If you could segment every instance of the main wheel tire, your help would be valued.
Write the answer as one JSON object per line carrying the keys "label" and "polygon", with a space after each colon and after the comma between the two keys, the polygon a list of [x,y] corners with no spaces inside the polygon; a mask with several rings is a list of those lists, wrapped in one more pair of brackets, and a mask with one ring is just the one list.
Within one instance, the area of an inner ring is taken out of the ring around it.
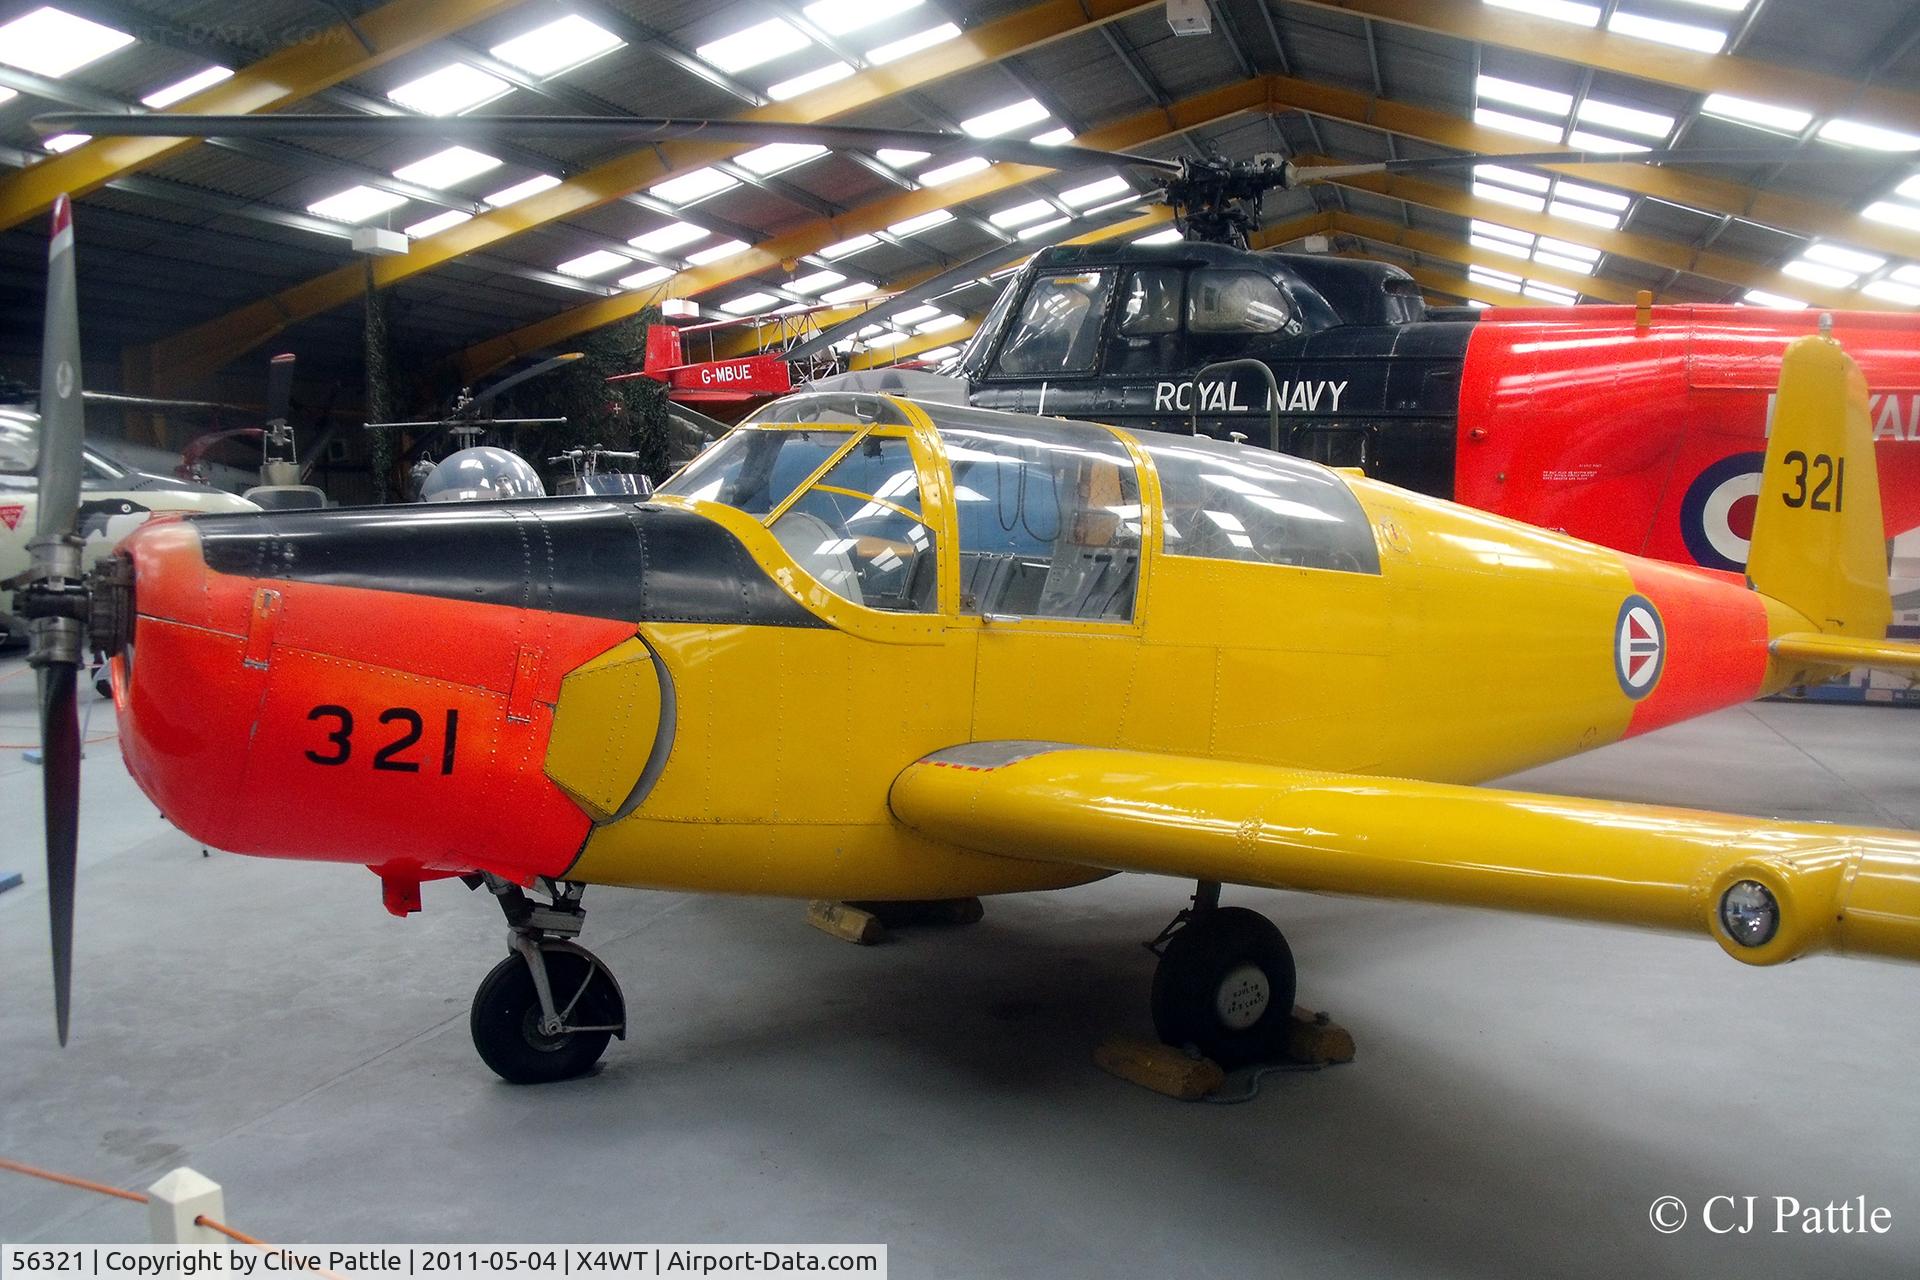
{"label": "main wheel tire", "polygon": [[1277,1059],[1285,1050],[1296,989],[1296,969],[1290,949],[1280,931],[1261,914],[1242,908],[1217,908],[1181,928],[1168,942],[1153,978],[1151,1005],[1156,1032],[1165,1043],[1179,1047],[1192,1046],[1226,1068]]}
{"label": "main wheel tire", "polygon": [[[471,1036],[482,1060],[503,1079],[516,1084],[549,1083],[582,1075],[598,1061],[613,1034],[609,1031],[572,1032],[550,1037],[539,1030],[542,1013],[529,965],[522,956],[514,952],[491,969],[476,991],[470,1017]],[[570,1021],[594,1027],[620,1024],[624,1015],[617,989],[605,972],[577,951],[549,949],[543,952],[549,982],[557,1006],[564,1009],[585,982],[589,986],[574,1004]]]}

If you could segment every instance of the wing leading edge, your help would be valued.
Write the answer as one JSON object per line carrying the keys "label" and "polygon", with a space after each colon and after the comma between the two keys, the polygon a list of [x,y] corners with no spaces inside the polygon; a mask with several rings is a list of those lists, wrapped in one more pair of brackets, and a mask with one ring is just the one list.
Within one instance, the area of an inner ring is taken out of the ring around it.
{"label": "wing leading edge", "polygon": [[1920,838],[1910,833],[1807,823],[1776,822],[1688,810],[1049,743],[973,743],[935,753],[908,767],[894,783],[889,801],[898,820],[927,835],[982,853],[1281,889],[1387,897],[1512,910],[1711,935],[1742,962],[1770,965],[1822,950],[1920,960]]}

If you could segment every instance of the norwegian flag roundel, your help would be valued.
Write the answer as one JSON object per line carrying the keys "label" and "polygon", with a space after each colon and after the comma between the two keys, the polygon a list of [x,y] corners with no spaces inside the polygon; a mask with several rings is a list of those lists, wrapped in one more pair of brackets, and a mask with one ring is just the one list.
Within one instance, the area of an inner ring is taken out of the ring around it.
{"label": "norwegian flag roundel", "polygon": [[1664,627],[1657,610],[1649,599],[1636,594],[1626,597],[1616,620],[1615,649],[1616,676],[1623,691],[1630,699],[1639,700],[1651,692],[1657,684],[1664,664],[1665,642]]}

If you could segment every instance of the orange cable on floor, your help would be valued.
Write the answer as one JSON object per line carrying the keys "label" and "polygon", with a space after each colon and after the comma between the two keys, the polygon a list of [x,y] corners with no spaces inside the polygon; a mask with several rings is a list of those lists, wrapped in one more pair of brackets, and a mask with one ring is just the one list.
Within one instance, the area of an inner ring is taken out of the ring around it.
{"label": "orange cable on floor", "polygon": [[42,1169],[0,1157],[0,1169],[139,1203],[148,1203],[149,1197],[145,1194],[126,1190],[87,1180]]}

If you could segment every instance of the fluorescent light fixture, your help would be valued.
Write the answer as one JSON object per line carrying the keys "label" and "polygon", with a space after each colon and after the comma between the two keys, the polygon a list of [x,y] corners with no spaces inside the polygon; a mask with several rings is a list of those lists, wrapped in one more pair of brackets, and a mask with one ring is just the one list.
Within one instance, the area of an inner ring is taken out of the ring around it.
{"label": "fluorescent light fixture", "polygon": [[1185,237],[1177,227],[1169,227],[1135,238],[1132,243],[1138,245],[1150,245],[1181,242]]}
{"label": "fluorescent light fixture", "polygon": [[1597,210],[1579,204],[1555,199],[1548,207],[1547,212],[1553,216],[1609,230],[1617,230],[1623,221],[1619,215]]}
{"label": "fluorescent light fixture", "polygon": [[1804,131],[1813,119],[1812,113],[1724,94],[1709,94],[1702,104],[1702,114],[1782,134],[1796,135]]}
{"label": "fluorescent light fixture", "polygon": [[1800,300],[1755,289],[1746,292],[1743,296],[1743,302],[1751,305],[1771,308],[1796,310],[1805,309],[1808,304]]}
{"label": "fluorescent light fixture", "polygon": [[1538,241],[1539,248],[1552,254],[1574,258],[1589,263],[1596,262],[1601,255],[1599,250],[1545,236],[1541,236]]}
{"label": "fluorescent light fixture", "polygon": [[1861,292],[1868,296],[1906,306],[1920,306],[1920,287],[1902,284],[1889,280],[1879,280],[1861,286]]}
{"label": "fluorescent light fixture", "polygon": [[1573,95],[1493,76],[1482,74],[1477,77],[1476,91],[1479,98],[1521,106],[1547,114],[1566,116],[1573,108]]}
{"label": "fluorescent light fixture", "polygon": [[957,26],[949,22],[880,46],[867,52],[867,60],[874,65],[889,63],[957,37],[962,33]]}
{"label": "fluorescent light fixture", "polygon": [[1049,114],[1048,110],[1032,97],[960,121],[962,131],[974,137],[995,137],[1026,126],[1044,121]]}
{"label": "fluorescent light fixture", "polygon": [[1807,246],[1802,256],[1807,260],[1860,274],[1872,272],[1886,265],[1886,258],[1826,243],[1818,243]]}
{"label": "fluorescent light fixture", "polygon": [[142,103],[151,108],[158,110],[191,96],[230,77],[235,73],[227,67],[216,65],[155,91],[142,98]]}
{"label": "fluorescent light fixture", "polygon": [[1881,201],[1869,205],[1863,211],[1863,216],[1869,219],[1912,230],[1920,230],[1920,207],[1897,202]]}
{"label": "fluorescent light fixture", "polygon": [[918,180],[928,186],[939,186],[990,167],[991,162],[982,157],[969,157],[938,167],[926,171],[918,175]]}
{"label": "fluorescent light fixture", "polygon": [[1498,165],[1487,164],[1475,166],[1473,171],[1476,178],[1483,178],[1519,188],[1544,194],[1551,185],[1551,180],[1546,176]]}
{"label": "fluorescent light fixture", "polygon": [[1090,183],[1069,189],[1060,194],[1063,202],[1075,208],[1082,208],[1102,202],[1118,195],[1131,194],[1131,188],[1124,177],[1112,176]]}
{"label": "fluorescent light fixture", "polygon": [[653,253],[663,253],[699,240],[709,234],[705,229],[686,222],[676,221],[665,226],[629,239],[628,243],[641,250]]}
{"label": "fluorescent light fixture", "polygon": [[1544,211],[1546,202],[1544,198],[1512,190],[1507,187],[1476,181],[1472,184],[1471,192],[1476,197],[1538,213]]}
{"label": "fluorescent light fixture", "polygon": [[507,94],[514,87],[506,81],[464,63],[456,62],[390,90],[386,96],[400,105],[427,115],[446,115],[462,113]]}
{"label": "fluorescent light fixture", "polygon": [[1616,211],[1625,211],[1631,203],[1630,197],[1571,182],[1563,179],[1554,191],[1555,197]]}
{"label": "fluorescent light fixture", "polygon": [[895,314],[891,319],[895,325],[914,325],[940,314],[941,310],[937,305],[925,304]]}
{"label": "fluorescent light fixture", "polygon": [[900,237],[909,236],[953,220],[953,214],[948,210],[943,208],[934,210],[898,222],[887,227],[888,234]]}
{"label": "fluorescent light fixture", "polygon": [[1578,118],[1584,122],[1650,137],[1663,139],[1674,129],[1675,117],[1589,97],[1580,104]]}
{"label": "fluorescent light fixture", "polygon": [[1048,200],[1036,199],[989,214],[989,222],[1000,227],[1017,227],[1054,214],[1057,210]]}
{"label": "fluorescent light fixture", "polygon": [[966,317],[956,314],[943,312],[917,325],[914,332],[924,335],[940,332],[966,322]]}
{"label": "fluorescent light fixture", "polygon": [[1562,134],[1562,126],[1539,121],[1488,108],[1476,107],[1473,113],[1473,120],[1476,124],[1505,132],[1558,144]]}
{"label": "fluorescent light fixture", "polygon": [[1586,27],[1596,27],[1602,12],[1597,6],[1571,2],[1567,0],[1485,0],[1490,5]]}
{"label": "fluorescent light fixture", "polygon": [[854,67],[845,61],[835,61],[815,69],[776,83],[769,88],[768,96],[777,101],[784,101],[846,78],[854,74]]}
{"label": "fluorescent light fixture", "polygon": [[680,176],[656,184],[647,190],[657,198],[676,205],[688,204],[738,185],[736,179],[712,167],[702,167]]}
{"label": "fluorescent light fixture", "polygon": [[815,294],[829,287],[843,282],[846,278],[843,274],[829,270],[820,270],[798,278],[788,284],[789,291],[806,294]]}
{"label": "fluorescent light fixture", "polygon": [[1892,279],[1920,287],[1920,266],[1904,265],[1889,273]]}
{"label": "fluorescent light fixture", "polygon": [[580,15],[568,15],[489,48],[492,56],[534,76],[547,77],[572,69],[624,45],[625,41]]}
{"label": "fluorescent light fixture", "polygon": [[498,167],[503,161],[490,155],[461,146],[456,145],[394,170],[394,176],[401,180],[436,189],[443,189]]}
{"label": "fluorescent light fixture", "polygon": [[869,234],[863,234],[827,246],[818,251],[818,256],[827,260],[835,260],[849,256],[879,243],[877,237]]}
{"label": "fluorescent light fixture", "polygon": [[893,17],[919,7],[923,0],[816,0],[803,9],[806,19],[831,35],[842,35]]}
{"label": "fluorescent light fixture", "polygon": [[1475,283],[1508,292],[1518,292],[1520,287],[1519,279],[1505,274],[1478,267],[1470,267],[1468,273],[1469,280]]}
{"label": "fluorescent light fixture", "polygon": [[720,310],[736,315],[748,314],[763,311],[770,304],[778,301],[777,295],[765,292],[752,292],[732,299],[720,304]]}
{"label": "fluorescent light fixture", "polygon": [[774,18],[714,41],[699,46],[694,50],[698,57],[721,70],[730,73],[745,70],[806,47],[812,43],[808,37],[785,21]]}
{"label": "fluorescent light fixture", "polygon": [[1063,126],[1034,136],[1031,141],[1038,145],[1051,146],[1065,145],[1072,142],[1075,136],[1071,129]]}
{"label": "fluorescent light fixture", "polygon": [[1535,239],[1534,235],[1498,224],[1472,219],[1469,225],[1471,233],[1522,245],[1531,246]]}
{"label": "fluorescent light fixture", "polygon": [[733,157],[733,162],[750,171],[763,176],[785,171],[828,153],[828,148],[816,144],[776,143],[753,149]]}
{"label": "fluorescent light fixture", "polygon": [[1725,32],[1688,24],[1667,21],[1625,11],[1616,11],[1607,23],[1607,29],[1615,33],[1705,53],[1720,53],[1727,39]]}
{"label": "fluorescent light fixture", "polygon": [[44,6],[0,26],[0,62],[51,78],[59,78],[133,42],[134,36],[50,6]]}
{"label": "fluorescent light fixture", "polygon": [[696,266],[703,266],[739,254],[750,247],[746,242],[738,240],[727,240],[688,256],[688,262]]}
{"label": "fluorescent light fixture", "polygon": [[1780,270],[1786,275],[1836,289],[1850,287],[1858,281],[1858,274],[1838,268],[1798,259],[1783,265]]}
{"label": "fluorescent light fixture", "polygon": [[78,147],[91,140],[92,135],[70,132],[47,138],[40,143],[44,150],[52,154],[60,154]]}
{"label": "fluorescent light fixture", "polygon": [[960,348],[951,344],[920,352],[918,358],[922,360],[939,360],[946,359],[959,354]]}
{"label": "fluorescent light fixture", "polygon": [[838,304],[853,301],[877,292],[877,286],[869,282],[854,283],[821,295],[822,301],[833,304]]}
{"label": "fluorescent light fixture", "polygon": [[1920,200],[1920,174],[1916,174],[1902,182],[1896,189],[1896,193],[1903,197],[1914,200]]}
{"label": "fluorescent light fixture", "polygon": [[883,148],[876,151],[876,157],[883,163],[895,169],[907,169],[929,158],[931,153],[923,151]]}
{"label": "fluorescent light fixture", "polygon": [[1504,255],[1524,259],[1531,254],[1531,246],[1512,242],[1478,234],[1470,234],[1469,241],[1472,246]]}
{"label": "fluorescent light fixture", "polygon": [[617,282],[622,289],[631,290],[642,288],[665,281],[675,274],[671,268],[660,266],[653,266],[630,275],[622,277]]}
{"label": "fluorescent light fixture", "polygon": [[1030,240],[1046,234],[1068,223],[1072,219],[1062,216],[1021,229],[1017,234],[1020,240]]}
{"label": "fluorescent light fixture", "polygon": [[307,211],[317,216],[347,223],[359,223],[407,203],[406,197],[364,185],[358,185],[307,205]]}
{"label": "fluorescent light fixture", "polygon": [[689,299],[679,298],[667,298],[659,304],[663,316],[669,319],[695,319],[701,314],[699,305]]}
{"label": "fluorescent light fixture", "polygon": [[503,208],[559,185],[560,179],[552,175],[541,174],[484,197],[483,202],[493,208]]}
{"label": "fluorescent light fixture", "polygon": [[472,215],[462,210],[447,210],[405,228],[405,234],[414,239],[427,237],[471,219]]}
{"label": "fluorescent light fixture", "polygon": [[603,275],[619,267],[631,264],[631,259],[617,252],[601,249],[558,263],[554,269],[562,274],[579,278],[588,279]]}
{"label": "fluorescent light fixture", "polygon": [[1836,118],[1822,126],[1816,136],[1822,141],[1845,146],[1894,152],[1912,151],[1920,148],[1920,135],[1890,129],[1855,120]]}
{"label": "fluorescent light fixture", "polygon": [[1526,296],[1555,305],[1570,306],[1576,304],[1578,295],[1571,291],[1540,282],[1529,281],[1520,291]]}
{"label": "fluorescent light fixture", "polygon": [[1643,152],[1652,149],[1647,145],[1574,128],[1569,134],[1568,143],[1581,150],[1606,152]]}
{"label": "fluorescent light fixture", "polygon": [[1591,275],[1595,268],[1594,262],[1543,251],[1535,252],[1533,259],[1536,263],[1556,268],[1573,274]]}

